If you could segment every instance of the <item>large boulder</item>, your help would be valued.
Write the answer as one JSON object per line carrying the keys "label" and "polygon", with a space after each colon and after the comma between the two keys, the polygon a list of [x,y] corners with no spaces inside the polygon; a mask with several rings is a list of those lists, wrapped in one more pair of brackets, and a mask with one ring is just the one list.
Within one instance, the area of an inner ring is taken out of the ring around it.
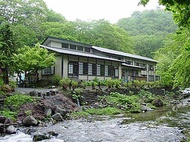
{"label": "large boulder", "polygon": [[26,126],[37,126],[38,125],[38,121],[32,116],[28,116],[24,118],[23,121],[23,125]]}

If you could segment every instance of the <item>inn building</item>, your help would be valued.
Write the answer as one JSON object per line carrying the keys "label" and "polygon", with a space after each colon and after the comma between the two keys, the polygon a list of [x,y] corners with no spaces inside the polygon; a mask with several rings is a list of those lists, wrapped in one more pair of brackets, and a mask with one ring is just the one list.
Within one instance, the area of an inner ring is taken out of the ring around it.
{"label": "inn building", "polygon": [[84,80],[88,81],[92,80],[96,77],[101,80],[112,79],[123,79],[124,81],[143,80],[150,82],[154,81],[159,80],[159,76],[156,75],[155,68],[157,61],[150,58],[145,57],[137,55],[109,49],[90,45],[82,43],[54,37],[47,37],[41,45],[41,47],[46,49],[54,53],[56,57],[56,61],[55,65],[45,69],[41,73],[41,77],[44,79],[50,79],[54,75],[58,75],[63,78],[67,77],[71,79],[78,80]]}

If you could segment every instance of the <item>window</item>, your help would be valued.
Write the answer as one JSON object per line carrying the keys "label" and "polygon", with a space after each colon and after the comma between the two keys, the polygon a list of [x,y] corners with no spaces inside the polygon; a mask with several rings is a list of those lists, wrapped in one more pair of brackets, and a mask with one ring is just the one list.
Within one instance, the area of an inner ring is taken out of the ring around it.
{"label": "window", "polygon": [[79,62],[79,74],[83,74],[83,63]]}
{"label": "window", "polygon": [[113,67],[112,66],[108,66],[108,76],[112,76]]}
{"label": "window", "polygon": [[47,75],[54,74],[54,67],[52,66],[47,68],[46,68],[42,70],[42,75]]}
{"label": "window", "polygon": [[90,52],[90,48],[87,48],[86,46],[85,51],[86,52]]}
{"label": "window", "polygon": [[69,74],[73,74],[73,64],[69,64]]}
{"label": "window", "polygon": [[62,43],[62,48],[68,48],[68,44],[64,43]]}
{"label": "window", "polygon": [[70,49],[75,50],[76,50],[76,45],[70,45]]}
{"label": "window", "polygon": [[92,64],[88,64],[88,75],[92,75]]}
{"label": "window", "polygon": [[83,63],[83,74],[86,75],[88,74],[88,63]]}
{"label": "window", "polygon": [[92,64],[92,75],[96,76],[97,74],[97,69],[96,64]]}
{"label": "window", "polygon": [[78,50],[83,51],[83,47],[82,46],[78,46],[77,49]]}
{"label": "window", "polygon": [[118,68],[115,68],[115,77],[118,77],[119,73]]}
{"label": "window", "polygon": [[105,76],[108,76],[108,67],[109,66],[105,65]]}
{"label": "window", "polygon": [[78,69],[79,71],[78,63],[76,62],[69,62],[68,71],[69,75],[76,76],[78,76]]}
{"label": "window", "polygon": [[154,66],[153,65],[149,65],[149,70],[152,71],[154,70]]}
{"label": "window", "polygon": [[105,66],[104,65],[100,65],[100,75],[103,76],[105,75]]}
{"label": "window", "polygon": [[100,75],[100,65],[97,65],[97,75]]}

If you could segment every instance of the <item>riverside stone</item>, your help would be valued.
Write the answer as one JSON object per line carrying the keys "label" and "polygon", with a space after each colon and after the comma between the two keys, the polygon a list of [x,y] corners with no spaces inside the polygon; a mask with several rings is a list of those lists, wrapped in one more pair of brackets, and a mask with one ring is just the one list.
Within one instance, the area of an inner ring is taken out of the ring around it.
{"label": "riverside stone", "polygon": [[23,121],[23,125],[26,126],[37,126],[38,122],[33,116],[28,116],[24,118]]}
{"label": "riverside stone", "polygon": [[33,137],[33,141],[41,141],[46,139],[50,139],[50,137],[49,137],[45,134],[38,133],[40,134],[35,134]]}
{"label": "riverside stone", "polygon": [[11,125],[6,128],[6,133],[9,134],[15,134],[17,130],[13,125]]}
{"label": "riverside stone", "polygon": [[63,119],[63,118],[60,113],[55,113],[57,114],[52,115],[52,118],[57,121],[62,121]]}

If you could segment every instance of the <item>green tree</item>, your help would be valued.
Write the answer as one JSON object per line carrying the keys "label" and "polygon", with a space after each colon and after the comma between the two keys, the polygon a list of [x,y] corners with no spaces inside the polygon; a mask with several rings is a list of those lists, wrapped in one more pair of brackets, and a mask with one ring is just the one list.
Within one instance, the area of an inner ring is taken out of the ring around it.
{"label": "green tree", "polygon": [[46,17],[47,6],[43,0],[14,0],[8,1],[4,0],[0,0],[0,17],[3,17],[4,19],[12,24],[18,23],[22,24],[26,26],[28,25],[33,26],[35,26],[35,24],[40,22],[44,20]]}
{"label": "green tree", "polygon": [[117,25],[122,28],[126,30],[131,36],[144,35],[157,35],[157,33],[161,34],[162,32],[165,33],[165,34],[174,32],[177,28],[177,25],[175,24],[174,23],[171,12],[165,11],[162,9],[158,9],[154,10],[147,10],[140,12],[141,11],[136,11],[132,13],[131,17],[125,18],[118,20]]}
{"label": "green tree", "polygon": [[103,19],[101,20],[95,20],[88,22],[86,22],[78,20],[74,22],[75,28],[75,34],[77,39],[82,42],[85,43],[97,46],[108,48],[115,50],[123,51],[125,52],[134,53],[134,51],[132,47],[132,43],[127,32],[124,30],[115,25],[114,25]]}
{"label": "green tree", "polygon": [[174,32],[177,28],[177,24],[176,26],[172,18],[172,14],[171,12],[167,12],[162,9],[157,9],[155,10],[148,10],[140,12],[141,11],[136,11],[128,18],[124,18],[120,19],[117,23],[117,26],[124,29],[131,35],[131,39],[133,43],[134,49],[135,50],[137,54],[144,56],[153,58],[154,52],[160,48],[164,47],[164,41],[167,35]]}
{"label": "green tree", "polygon": [[38,74],[39,76],[38,71],[43,69],[47,67],[49,67],[54,64],[55,60],[55,57],[53,53],[48,53],[48,50],[41,48],[39,44],[38,44],[34,47],[30,48],[29,46],[25,46],[19,49],[17,54],[14,54],[13,59],[14,63],[16,66],[15,71],[19,74],[21,72],[25,72],[23,73],[30,72],[34,73],[36,77],[36,79],[37,83],[39,79]]}
{"label": "green tree", "polygon": [[13,62],[11,58],[16,51],[17,48],[15,39],[14,38],[14,34],[12,30],[10,25],[8,24],[1,24],[0,33],[0,69],[2,70],[3,76],[3,80],[5,84],[8,84],[9,82],[9,75],[13,73],[13,69],[14,65],[12,64]]}
{"label": "green tree", "polygon": [[[165,6],[166,8],[166,10],[173,12],[173,15],[175,20],[178,24],[180,26],[185,27],[189,27],[190,13],[190,9],[189,4],[190,6],[190,1],[188,0],[159,0],[159,3]],[[148,0],[140,0],[140,3],[139,4],[145,5],[150,1]]]}
{"label": "green tree", "polygon": [[[188,69],[189,64],[188,51],[183,47],[190,47],[188,43],[190,43],[186,40],[187,36],[188,38],[189,32],[188,30],[185,30],[181,31],[177,31],[177,34],[171,34],[165,41],[164,47],[155,52],[155,58],[158,62],[157,67],[157,73],[161,76],[162,82],[164,82],[166,84],[171,84],[175,86],[175,87],[180,85],[184,87],[189,85],[188,84],[190,83],[190,79],[188,75],[189,70]],[[184,57],[183,55],[184,53]]]}
{"label": "green tree", "polygon": [[52,10],[48,10],[46,18],[47,20],[45,21],[50,22],[61,22],[59,23],[64,22],[66,21],[65,17],[60,14],[55,12]]}

